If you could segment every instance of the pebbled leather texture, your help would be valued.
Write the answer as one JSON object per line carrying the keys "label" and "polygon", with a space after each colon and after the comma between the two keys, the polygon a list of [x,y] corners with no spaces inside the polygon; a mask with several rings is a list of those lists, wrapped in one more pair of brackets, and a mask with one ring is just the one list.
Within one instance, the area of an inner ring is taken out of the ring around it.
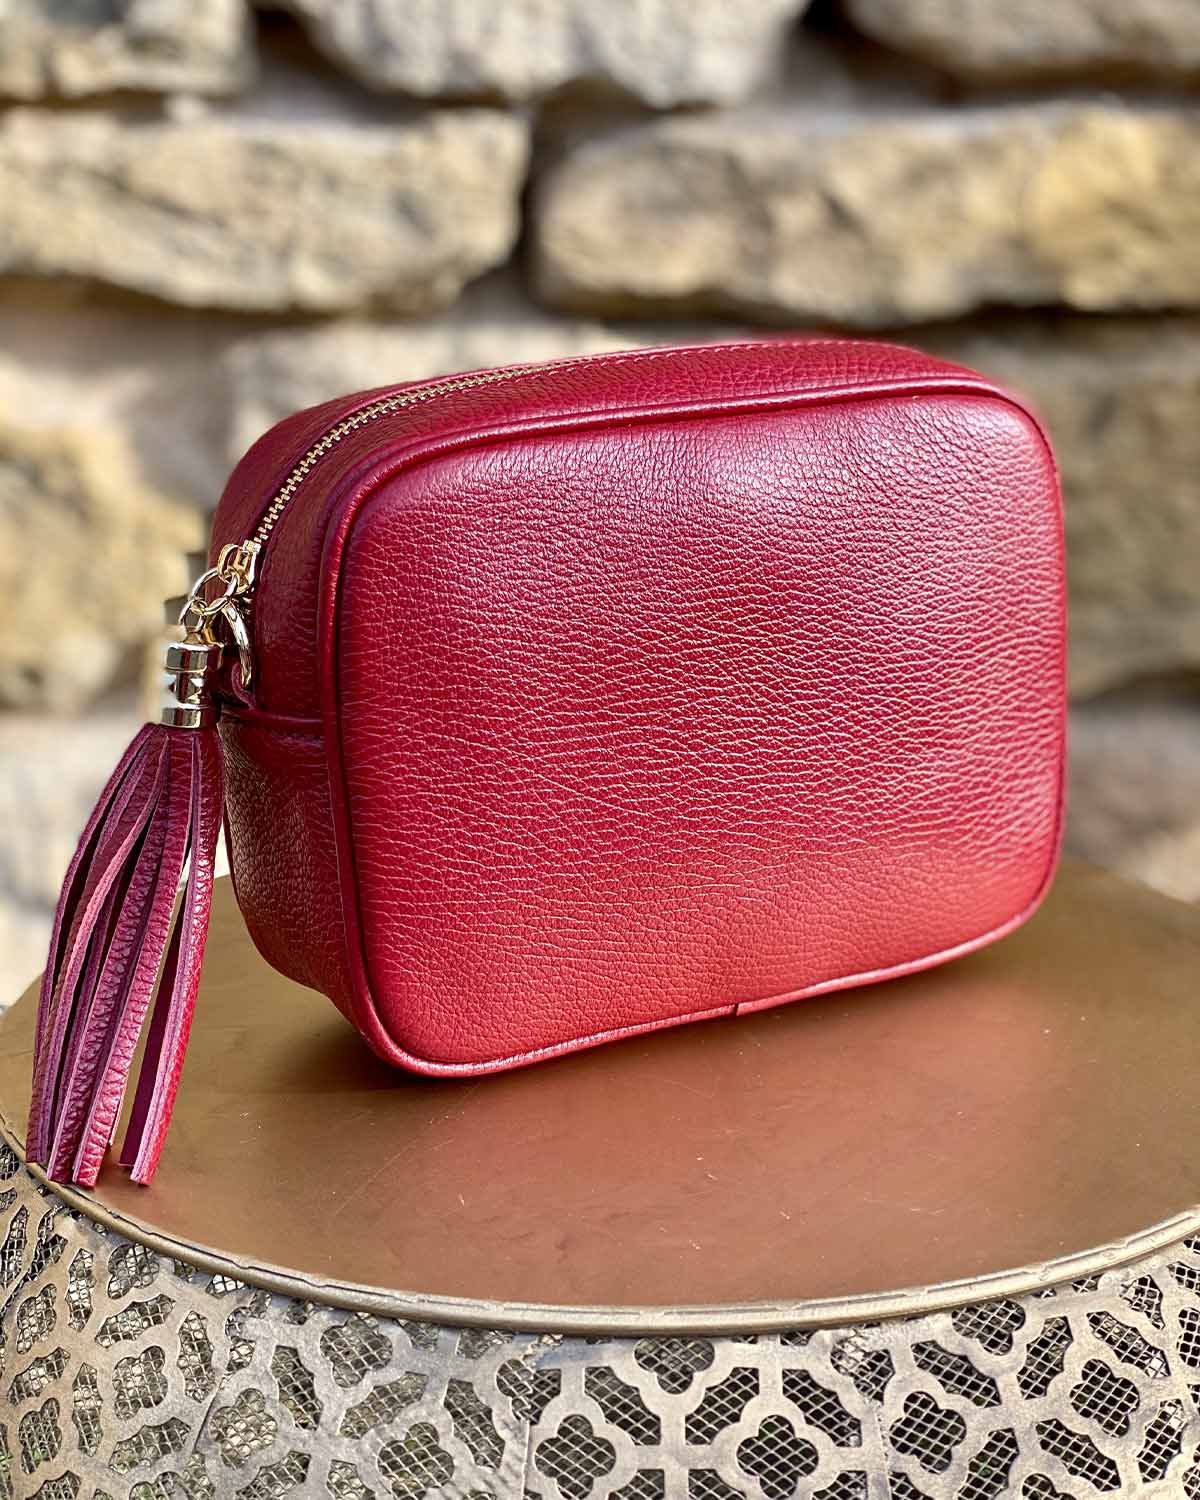
{"label": "pebbled leather texture", "polygon": [[[1060,501],[1053,459],[1034,418],[979,377],[902,349],[852,341],[772,342],[594,357],[443,397],[364,425],[320,462],[299,489],[265,548],[254,612],[257,710],[226,719],[228,826],[238,896],[256,943],[274,964],[331,995],[384,1058],[429,1073],[484,1072],[697,1016],[725,1015],[925,966],[994,938],[1024,918],[1044,893],[1056,859],[1061,815],[1064,699],[1064,596]],[[371,393],[291,419],[259,442],[235,472],[214,526],[214,547],[248,533],[303,447]]]}
{"label": "pebbled leather texture", "polygon": [[219,721],[225,756],[228,840],[235,891],[254,943],[276,969],[302,984],[328,995],[348,1017],[352,1013],[346,978],[346,942],[324,732],[319,721],[290,721],[244,712],[226,712]]}

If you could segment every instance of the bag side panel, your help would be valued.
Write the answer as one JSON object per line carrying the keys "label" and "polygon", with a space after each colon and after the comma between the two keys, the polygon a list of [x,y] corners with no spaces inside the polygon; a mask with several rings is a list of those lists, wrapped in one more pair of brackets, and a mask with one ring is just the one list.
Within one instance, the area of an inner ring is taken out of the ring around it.
{"label": "bag side panel", "polygon": [[219,721],[226,759],[226,831],[237,901],[257,949],[270,964],[288,977],[329,996],[350,1017],[344,927],[338,895],[337,853],[324,740],[318,724],[304,726],[254,715],[227,714]]}

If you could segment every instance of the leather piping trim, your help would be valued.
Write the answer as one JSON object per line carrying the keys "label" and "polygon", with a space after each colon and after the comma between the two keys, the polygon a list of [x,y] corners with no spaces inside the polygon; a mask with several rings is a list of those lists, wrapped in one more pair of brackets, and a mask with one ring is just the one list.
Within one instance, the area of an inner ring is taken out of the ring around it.
{"label": "leather piping trim", "polygon": [[73,1212],[154,1252],[275,1294],[381,1317],[431,1322],[451,1326],[625,1337],[674,1334],[710,1336],[820,1328],[921,1316],[995,1298],[1020,1296],[1124,1266],[1172,1246],[1200,1231],[1200,1205],[1119,1240],[1032,1265],[932,1285],[830,1299],[687,1306],[579,1306],[499,1301],[403,1291],[319,1278],[304,1272],[255,1261],[230,1252],[178,1239],[146,1222],[111,1209],[86,1191],[48,1181],[41,1169],[25,1162],[23,1147],[8,1120],[0,1112],[0,1136],[19,1158],[32,1178]]}
{"label": "leather piping trim", "polygon": [[[514,371],[514,379],[561,373],[595,364],[606,369],[665,360],[694,352],[736,352],[761,347],[762,338],[743,338],[717,342],[671,346],[653,346],[591,354],[565,356],[559,359],[496,367]],[[334,398],[310,410],[327,414],[331,427],[391,393],[399,394],[412,388],[452,383],[453,375],[429,381],[417,380],[370,388],[343,398]],[[211,537],[209,562],[215,564],[223,540],[236,540],[257,527],[267,507],[266,503],[238,518],[234,536]],[[928,355],[934,375],[928,378],[972,380],[985,389],[994,389],[983,377],[965,367]],[[777,346],[807,350],[844,344],[847,336],[818,334],[813,336],[797,335],[776,339]],[[274,476],[266,489],[273,496],[305,450],[300,448],[290,452],[286,461],[274,466]],[[911,356],[914,350],[893,340],[865,338],[859,340],[876,348]],[[263,434],[260,443],[270,435]]]}
{"label": "leather piping trim", "polygon": [[[362,927],[354,840],[349,817],[345,762],[338,709],[337,652],[340,568],[355,520],[372,494],[406,468],[472,447],[570,431],[599,431],[611,426],[720,418],[741,413],[782,413],[814,407],[920,396],[956,395],[1003,404],[1028,422],[1039,440],[1049,470],[1058,478],[1057,465],[1043,424],[1019,399],[981,378],[941,373],[868,385],[842,386],[659,408],[573,413],[567,419],[539,418],[527,424],[504,424],[500,431],[486,428],[455,434],[443,440],[391,445],[342,477],[326,515],[321,555],[317,634],[322,715],[325,723],[331,799],[339,869],[350,874],[348,893],[344,879],[342,907],[352,1020],[376,1053],[386,1061],[433,1077],[480,1076],[567,1054],[608,1041],[636,1036],[697,1020],[726,1017],[811,995],[877,982],[924,970],[979,948],[1019,927],[1038,908],[1050,886],[1061,846],[1065,797],[1065,721],[1060,719],[1056,820],[1044,869],[1031,899],[1020,911],[993,927],[950,948],[862,974],[840,976],[760,1001],[731,1001],[717,1008],[598,1033],[499,1058],[456,1062],[424,1057],[407,1050],[389,1031],[375,1007]],[[1060,666],[1065,677],[1065,587],[1060,585]],[[1061,504],[1058,533],[1062,547]]]}

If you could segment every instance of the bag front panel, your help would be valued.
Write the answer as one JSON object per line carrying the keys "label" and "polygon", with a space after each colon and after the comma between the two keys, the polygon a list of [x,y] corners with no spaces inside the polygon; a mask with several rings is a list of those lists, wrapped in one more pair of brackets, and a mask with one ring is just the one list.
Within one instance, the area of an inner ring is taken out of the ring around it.
{"label": "bag front panel", "polygon": [[397,472],[365,498],[348,527],[326,627],[334,811],[359,1025],[395,1060],[432,1071],[488,1070],[616,1035],[906,971],[979,944],[1023,918],[1041,896],[1057,852],[1061,798],[1064,650],[1061,521],[1054,467],[1037,428],[1015,405],[986,395],[850,399],[768,414],[625,423],[621,428],[486,443]]}

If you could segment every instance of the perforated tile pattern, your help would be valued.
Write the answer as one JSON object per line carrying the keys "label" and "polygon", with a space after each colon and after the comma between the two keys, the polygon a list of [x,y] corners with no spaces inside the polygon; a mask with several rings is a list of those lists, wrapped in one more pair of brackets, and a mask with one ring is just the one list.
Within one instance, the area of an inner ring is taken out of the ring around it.
{"label": "perforated tile pattern", "polygon": [[75,1215],[37,1187],[14,1156],[0,1147],[0,1500],[478,1500],[1025,1500],[1200,1500],[1200,1240],[1185,1242],[1127,1268],[1030,1294],[908,1320],[757,1336],[581,1338],[389,1321],[277,1296],[152,1253]]}

